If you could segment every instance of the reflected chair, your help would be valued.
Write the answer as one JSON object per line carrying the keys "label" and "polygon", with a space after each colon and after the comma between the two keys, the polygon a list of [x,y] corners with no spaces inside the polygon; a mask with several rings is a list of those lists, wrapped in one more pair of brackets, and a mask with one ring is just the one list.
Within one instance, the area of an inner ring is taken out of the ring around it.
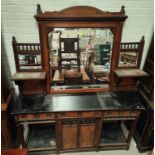
{"label": "reflected chair", "polygon": [[69,85],[73,85],[82,84],[83,75],[82,74],[78,72],[74,72],[74,74],[72,73],[65,73],[64,76],[64,84]]}
{"label": "reflected chair", "polygon": [[80,71],[80,57],[79,40],[79,36],[76,38],[63,38],[59,37],[59,62],[58,60],[59,64],[59,69],[60,73],[62,73],[62,69],[73,69],[78,71],[79,73]]}

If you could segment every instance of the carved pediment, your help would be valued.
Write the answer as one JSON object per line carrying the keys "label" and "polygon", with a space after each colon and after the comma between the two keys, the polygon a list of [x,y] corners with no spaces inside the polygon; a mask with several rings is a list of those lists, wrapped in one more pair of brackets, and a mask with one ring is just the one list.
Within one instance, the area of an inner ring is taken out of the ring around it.
{"label": "carved pediment", "polygon": [[128,17],[125,14],[124,6],[123,5],[120,11],[121,12],[113,12],[103,11],[97,8],[89,6],[75,6],[63,9],[64,10],[51,12],[46,12],[42,13],[40,5],[38,5],[37,8],[37,15],[35,15],[35,18],[39,21],[61,20],[92,20],[97,20],[114,21],[123,21]]}
{"label": "carved pediment", "polygon": [[104,14],[108,13],[94,7],[88,6],[74,6],[72,7],[66,8],[60,11],[60,13],[69,14],[87,14],[85,15],[92,14],[96,15],[101,14],[99,15]]}

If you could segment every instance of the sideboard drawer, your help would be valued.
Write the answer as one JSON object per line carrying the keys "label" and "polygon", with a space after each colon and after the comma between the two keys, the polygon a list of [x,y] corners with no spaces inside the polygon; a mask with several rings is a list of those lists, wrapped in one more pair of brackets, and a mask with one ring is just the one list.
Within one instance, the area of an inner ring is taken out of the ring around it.
{"label": "sideboard drawer", "polygon": [[102,116],[106,118],[107,117],[136,117],[137,116],[139,112],[137,111],[104,111],[106,112],[102,112]]}
{"label": "sideboard drawer", "polygon": [[99,112],[95,111],[97,112],[92,111],[94,112],[91,111],[89,112],[62,112],[58,113],[58,118],[76,118],[83,117],[81,118],[86,117],[84,118],[89,117],[94,117],[101,116],[101,112]]}
{"label": "sideboard drawer", "polygon": [[35,120],[33,121],[41,120],[45,120],[54,119],[55,117],[53,113],[37,113],[35,114],[22,114],[15,117],[16,119],[16,121],[30,121]]}
{"label": "sideboard drawer", "polygon": [[58,113],[58,118],[74,118],[78,116],[78,112],[62,112]]}
{"label": "sideboard drawer", "polygon": [[79,116],[86,117],[94,117],[101,116],[101,112],[95,111],[91,112],[79,112]]}

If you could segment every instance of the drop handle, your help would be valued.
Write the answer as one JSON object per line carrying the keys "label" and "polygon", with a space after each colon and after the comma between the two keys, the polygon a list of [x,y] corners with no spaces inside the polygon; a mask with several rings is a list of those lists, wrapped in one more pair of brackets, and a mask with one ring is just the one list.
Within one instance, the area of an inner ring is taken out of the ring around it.
{"label": "drop handle", "polygon": [[35,119],[36,118],[39,118],[39,114],[34,114]]}
{"label": "drop handle", "polygon": [[54,115],[50,113],[46,115],[48,116],[46,117],[52,117]]}

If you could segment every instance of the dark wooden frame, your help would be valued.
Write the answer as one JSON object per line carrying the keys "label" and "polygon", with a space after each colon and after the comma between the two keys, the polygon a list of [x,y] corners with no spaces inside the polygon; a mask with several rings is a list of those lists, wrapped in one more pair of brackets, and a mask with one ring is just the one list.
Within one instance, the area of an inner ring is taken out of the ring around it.
{"label": "dark wooden frame", "polygon": [[122,66],[119,66],[119,61],[118,64],[118,68],[122,68],[126,69],[131,68],[140,68],[141,61],[143,52],[144,45],[145,43],[144,37],[143,35],[140,41],[141,42],[122,42],[120,46],[120,53],[123,52],[133,52],[138,53],[138,58],[137,65],[135,66],[130,67],[124,66],[126,67]]}
{"label": "dark wooden frame", "polygon": [[[125,14],[125,10],[123,5],[120,12],[105,12],[96,8],[87,6],[79,6],[67,8],[59,12],[53,11],[55,12],[45,12],[43,13],[39,4],[37,6],[37,15],[34,16],[38,22],[40,37],[41,49],[43,57],[43,68],[47,74],[47,78],[46,83],[47,93],[70,93],[89,92],[106,91],[113,90],[115,81],[114,76],[114,72],[113,72],[117,65],[119,56],[121,37],[122,33],[123,23],[126,19],[127,17]],[[56,27],[59,28],[61,27],[66,28],[84,28],[88,27],[95,28],[110,28],[114,35],[113,53],[112,58],[110,78],[110,88],[87,88],[83,89],[61,90],[51,90],[51,86],[49,70],[49,63],[47,60],[49,59],[48,38],[48,33]]]}

